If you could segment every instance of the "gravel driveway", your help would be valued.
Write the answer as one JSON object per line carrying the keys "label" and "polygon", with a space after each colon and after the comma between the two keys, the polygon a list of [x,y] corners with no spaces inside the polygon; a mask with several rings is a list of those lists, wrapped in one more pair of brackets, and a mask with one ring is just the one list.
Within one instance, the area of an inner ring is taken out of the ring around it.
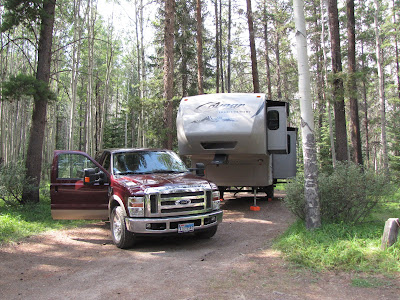
{"label": "gravel driveway", "polygon": [[400,285],[396,280],[381,288],[357,288],[350,285],[354,274],[326,272],[322,274],[294,267],[281,258],[280,253],[271,248],[273,239],[283,232],[294,219],[279,200],[257,202],[262,209],[257,212],[249,211],[254,199],[243,197],[223,202],[224,220],[215,236],[208,240],[198,239],[190,235],[165,238],[154,238],[142,240],[133,249],[123,250],[116,248],[111,242],[108,224],[102,223],[93,224],[82,228],[49,232],[28,238],[17,244],[2,246],[0,250],[0,299],[161,299],[165,300],[188,299],[336,299],[400,299]]}

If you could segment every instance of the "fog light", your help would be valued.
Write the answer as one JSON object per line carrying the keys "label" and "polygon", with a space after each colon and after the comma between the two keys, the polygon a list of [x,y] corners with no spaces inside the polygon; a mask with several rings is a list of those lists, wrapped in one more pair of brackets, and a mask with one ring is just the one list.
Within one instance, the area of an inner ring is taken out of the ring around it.
{"label": "fog light", "polygon": [[151,229],[152,227],[150,223],[147,223],[146,225],[146,229]]}
{"label": "fog light", "polygon": [[217,222],[215,221],[217,220],[216,216],[212,216],[211,219],[211,223]]}

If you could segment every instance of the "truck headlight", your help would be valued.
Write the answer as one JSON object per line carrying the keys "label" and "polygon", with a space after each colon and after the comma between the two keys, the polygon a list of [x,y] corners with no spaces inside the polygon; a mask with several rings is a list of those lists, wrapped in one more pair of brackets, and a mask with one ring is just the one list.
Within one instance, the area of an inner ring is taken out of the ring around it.
{"label": "truck headlight", "polygon": [[212,194],[212,206],[213,210],[219,210],[220,208],[220,192],[218,191],[213,191]]}
{"label": "truck headlight", "polygon": [[144,217],[144,197],[128,197],[128,209],[130,217]]}

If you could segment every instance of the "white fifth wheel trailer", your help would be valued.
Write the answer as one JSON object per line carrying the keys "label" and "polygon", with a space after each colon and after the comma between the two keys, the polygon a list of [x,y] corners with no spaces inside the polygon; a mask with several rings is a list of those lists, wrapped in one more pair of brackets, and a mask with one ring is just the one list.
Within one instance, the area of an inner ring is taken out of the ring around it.
{"label": "white fifth wheel trailer", "polygon": [[206,177],[217,184],[222,194],[226,191],[235,191],[266,192],[268,198],[273,197],[273,187],[277,180],[296,176],[296,141],[297,133],[296,129],[287,127],[288,103],[276,101],[266,100],[265,94],[229,93],[210,94],[186,97],[181,100],[177,117],[177,129],[179,153],[190,158],[193,166],[200,162],[204,164]]}

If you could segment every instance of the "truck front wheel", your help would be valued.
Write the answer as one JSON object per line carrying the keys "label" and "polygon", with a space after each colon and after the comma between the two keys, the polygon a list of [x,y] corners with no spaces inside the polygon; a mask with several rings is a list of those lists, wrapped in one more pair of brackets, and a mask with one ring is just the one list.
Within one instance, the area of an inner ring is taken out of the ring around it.
{"label": "truck front wheel", "polygon": [[124,249],[132,247],[135,241],[134,233],[128,231],[126,227],[124,212],[122,206],[115,206],[111,213],[110,220],[111,233],[114,244],[119,248]]}
{"label": "truck front wheel", "polygon": [[199,238],[204,239],[208,239],[214,236],[217,231],[218,226],[214,226],[212,227],[207,229],[196,233],[194,234]]}

